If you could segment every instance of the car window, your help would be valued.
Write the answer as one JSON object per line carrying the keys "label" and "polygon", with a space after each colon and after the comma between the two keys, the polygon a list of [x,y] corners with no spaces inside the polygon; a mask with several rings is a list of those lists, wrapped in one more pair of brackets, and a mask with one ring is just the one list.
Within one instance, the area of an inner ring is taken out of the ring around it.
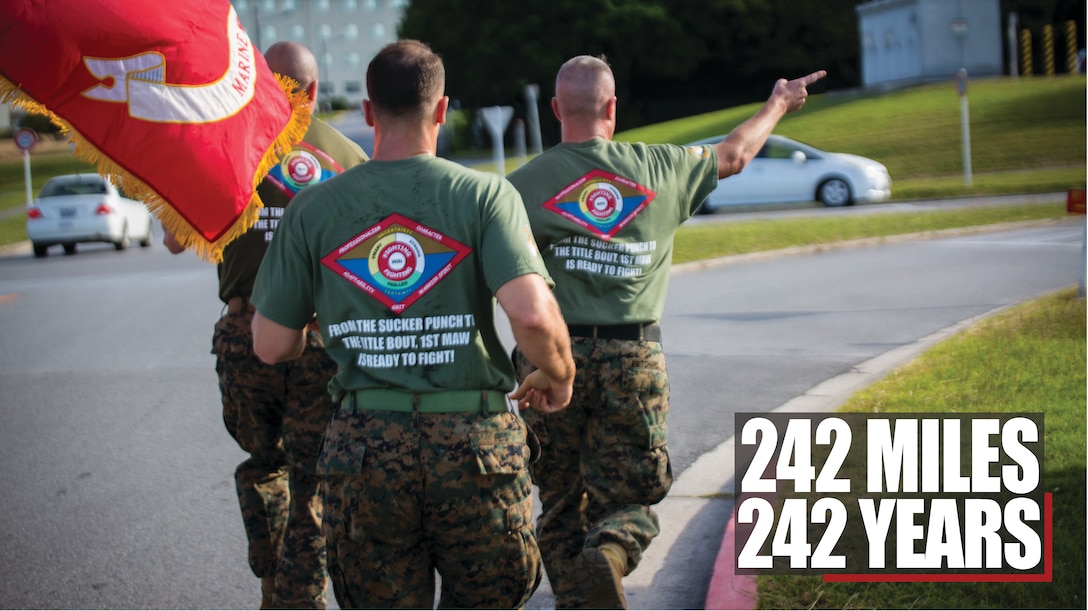
{"label": "car window", "polygon": [[761,153],[766,153],[764,156],[771,159],[790,159],[793,152],[795,150],[794,147],[782,145],[782,144],[768,142]]}
{"label": "car window", "polygon": [[107,189],[104,183],[98,181],[93,182],[62,182],[48,183],[44,185],[40,194],[42,198],[50,197],[76,195],[91,194],[102,194],[107,193]]}

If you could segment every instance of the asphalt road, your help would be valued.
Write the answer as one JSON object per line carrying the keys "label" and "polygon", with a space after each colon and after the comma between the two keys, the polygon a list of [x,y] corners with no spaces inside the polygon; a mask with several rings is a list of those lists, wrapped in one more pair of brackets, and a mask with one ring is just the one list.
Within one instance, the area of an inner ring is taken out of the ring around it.
{"label": "asphalt road", "polygon": [[[0,258],[0,462],[0,608],[252,608],[258,603],[258,582],[247,570],[244,534],[233,490],[233,468],[243,457],[223,428],[210,345],[211,329],[220,312],[214,267],[188,254],[171,257],[157,242],[153,248],[116,252],[111,247],[81,246],[79,255],[37,259],[19,249]],[[733,411],[768,411],[867,360],[961,320],[1077,282],[1082,272],[1084,222],[1082,218],[1043,227],[766,259],[744,259],[699,271],[675,273],[663,326],[673,388],[670,446],[680,482],[660,508],[664,531],[628,582],[630,604],[636,608],[700,608],[730,505],[728,498],[706,498],[701,488],[718,492],[727,486],[731,466],[703,460],[731,438]],[[532,608],[547,608],[552,602],[546,586],[530,602]]]}

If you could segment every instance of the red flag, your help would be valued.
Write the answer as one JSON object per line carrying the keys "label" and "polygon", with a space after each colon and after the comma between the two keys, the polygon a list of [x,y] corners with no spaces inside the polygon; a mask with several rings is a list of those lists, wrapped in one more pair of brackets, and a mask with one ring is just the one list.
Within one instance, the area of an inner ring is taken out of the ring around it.
{"label": "red flag", "polygon": [[304,93],[289,94],[295,83],[273,74],[246,35],[229,0],[0,0],[0,101],[49,115],[75,143],[76,155],[97,164],[100,173],[116,177],[127,192],[143,201],[180,242],[208,260],[219,261],[223,247],[254,224],[261,204],[255,187],[279,158],[304,136],[311,116]]}

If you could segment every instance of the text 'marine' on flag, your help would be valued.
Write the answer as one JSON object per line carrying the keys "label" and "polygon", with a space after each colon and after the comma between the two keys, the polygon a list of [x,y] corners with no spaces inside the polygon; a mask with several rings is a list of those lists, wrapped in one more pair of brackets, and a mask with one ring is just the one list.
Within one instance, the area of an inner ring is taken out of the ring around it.
{"label": "text 'marine' on flag", "polygon": [[113,178],[130,196],[143,201],[177,239],[205,260],[219,261],[224,247],[254,224],[262,204],[255,188],[275,163],[303,137],[311,119],[305,92],[292,94],[295,82],[273,74],[244,31],[229,0],[0,0],[0,102],[48,115],[74,143],[76,156],[96,164],[100,174]]}

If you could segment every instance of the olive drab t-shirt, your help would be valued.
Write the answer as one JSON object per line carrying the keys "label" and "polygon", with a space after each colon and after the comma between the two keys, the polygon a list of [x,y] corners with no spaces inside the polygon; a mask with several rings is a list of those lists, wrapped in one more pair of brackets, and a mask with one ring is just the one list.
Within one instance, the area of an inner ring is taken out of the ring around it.
{"label": "olive drab t-shirt", "polygon": [[567,323],[600,325],[657,322],[661,317],[666,296],[675,229],[691,216],[717,185],[717,151],[711,146],[650,145],[615,142],[599,138],[584,142],[558,144],[509,175],[509,179],[521,193],[537,243],[554,281],[556,297]]}
{"label": "olive drab t-shirt", "polygon": [[300,193],[286,211],[259,272],[253,299],[262,315],[291,329],[301,329],[316,311],[327,350],[340,366],[329,388],[335,398],[347,391],[379,388],[417,392],[452,390],[511,390],[514,385],[513,365],[494,328],[494,292],[514,278],[534,272],[551,282],[534,243],[518,191],[499,175],[481,173],[433,156],[423,155],[395,161],[370,161]]}
{"label": "olive drab t-shirt", "polygon": [[358,145],[319,119],[313,118],[304,138],[273,167],[257,189],[263,204],[258,220],[246,233],[234,240],[224,249],[222,262],[218,266],[220,286],[219,297],[224,302],[237,296],[248,297],[251,293],[258,268],[285,208],[297,192],[307,186],[321,182],[367,160],[367,155]]}

